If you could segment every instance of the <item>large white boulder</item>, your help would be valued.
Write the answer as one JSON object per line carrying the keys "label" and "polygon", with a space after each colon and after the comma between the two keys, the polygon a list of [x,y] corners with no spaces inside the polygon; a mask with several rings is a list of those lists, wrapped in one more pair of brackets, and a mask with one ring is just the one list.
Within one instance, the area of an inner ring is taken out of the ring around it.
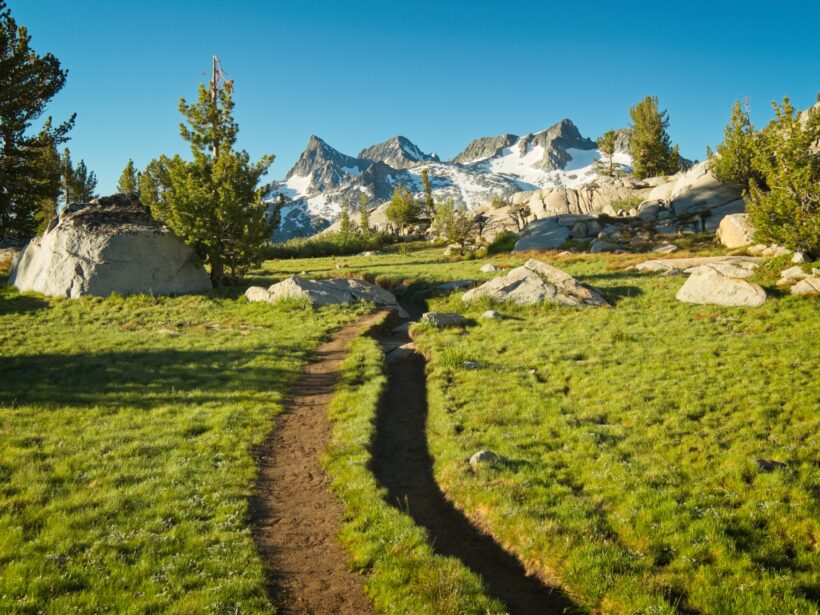
{"label": "large white boulder", "polygon": [[690,272],[703,265],[709,265],[724,264],[731,265],[751,271],[757,268],[762,258],[757,257],[737,256],[716,256],[714,257],[696,257],[665,259],[652,259],[639,264],[634,267],[637,271],[644,273],[665,273],[671,271],[686,272]]}
{"label": "large white boulder", "polygon": [[22,291],[35,291],[46,295],[76,298],[85,295],[106,296],[116,292],[122,294],[145,293],[164,295],[204,291],[211,288],[210,278],[192,249],[186,245],[171,231],[153,219],[148,209],[140,203],[136,195],[119,194],[97,199],[86,205],[72,204],[66,207],[57,219],[53,220],[44,234],[33,239],[15,259],[10,269],[9,282]]}
{"label": "large white boulder", "polygon": [[549,302],[578,307],[609,305],[605,299],[594,290],[577,282],[572,276],[557,268],[537,260],[531,258],[523,266],[512,269],[506,275],[495,278],[463,294],[463,301],[468,303],[480,300],[484,298],[501,302],[508,301],[522,305]]}
{"label": "large white boulder", "polygon": [[699,267],[692,273],[675,297],[680,301],[686,303],[752,307],[762,305],[766,299],[766,294],[763,288],[744,279],[732,277],[724,274],[714,265],[708,264]]}
{"label": "large white boulder", "polygon": [[754,238],[755,228],[749,219],[748,214],[742,213],[737,213],[724,216],[719,225],[716,235],[719,241],[725,246],[732,249],[753,244]]}

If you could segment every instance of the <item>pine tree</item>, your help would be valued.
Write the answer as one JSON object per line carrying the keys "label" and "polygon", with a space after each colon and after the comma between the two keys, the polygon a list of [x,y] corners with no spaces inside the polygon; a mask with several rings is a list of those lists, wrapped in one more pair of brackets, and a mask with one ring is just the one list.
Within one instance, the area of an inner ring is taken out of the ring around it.
{"label": "pine tree", "polygon": [[344,242],[347,242],[354,234],[353,224],[350,217],[350,206],[349,202],[345,200],[341,205],[340,220],[340,234]]}
{"label": "pine tree", "polygon": [[118,191],[122,193],[138,193],[138,173],[134,165],[133,160],[129,159],[120,176],[117,186]]}
{"label": "pine tree", "polygon": [[367,195],[364,191],[361,191],[359,195],[359,211],[360,219],[359,223],[360,231],[364,236],[369,236],[371,232],[367,207],[368,202]]}
{"label": "pine tree", "polygon": [[265,246],[274,227],[269,211],[269,204],[263,200],[269,186],[260,184],[274,157],[267,154],[253,164],[247,152],[234,150],[239,127],[233,117],[233,82],[224,79],[218,59],[213,57],[212,78],[208,87],[200,84],[197,102],[189,104],[184,98],[180,100],[179,109],[187,122],[180,125],[181,136],[189,143],[193,159],[190,163],[177,155],[172,158],[165,156],[150,162],[138,180],[141,197],[151,208],[154,215],[196,249],[210,266],[212,283],[216,286],[234,282],[262,259]]}
{"label": "pine tree", "polygon": [[820,156],[812,150],[813,146],[820,138],[820,109],[815,107],[807,111],[803,118],[796,113],[788,98],[784,98],[782,107],[773,102],[776,117],[762,132],[758,141],[759,146],[753,160],[754,170],[762,175],[762,183],[752,177],[746,199],[748,213],[757,231],[758,238],[766,242],[774,242],[796,251],[802,251],[814,257],[820,256]]}
{"label": "pine tree", "polygon": [[657,97],[647,97],[629,110],[632,121],[631,129],[631,150],[634,175],[639,178],[677,173],[680,168],[678,145],[672,147],[670,138],[666,131],[669,125],[667,110],[659,111]]}
{"label": "pine tree", "polygon": [[461,256],[465,253],[467,245],[470,243],[474,233],[474,225],[472,217],[464,210],[456,207],[451,200],[442,204],[437,208],[433,223],[433,229],[440,235],[444,236],[449,243],[458,244]]}
{"label": "pine tree", "polygon": [[89,171],[83,159],[75,167],[72,160],[69,148],[65,148],[60,161],[61,169],[62,192],[65,203],[87,203],[97,196],[94,191],[97,185],[97,180],[94,172]]}
{"label": "pine tree", "polygon": [[429,177],[429,172],[426,168],[421,171],[420,176],[423,188],[424,201],[423,201],[425,210],[431,215],[435,213],[435,205],[432,193],[431,183]]}
{"label": "pine tree", "polygon": [[403,184],[397,184],[385,213],[388,220],[397,225],[399,231],[402,232],[410,225],[417,221],[421,211],[421,207],[410,191]]}
{"label": "pine tree", "polygon": [[600,152],[607,159],[607,166],[601,169],[602,174],[610,176],[614,175],[613,155],[614,157],[617,132],[613,130],[608,130],[597,141],[597,145]]}
{"label": "pine tree", "polygon": [[64,86],[67,74],[53,54],[38,55],[30,46],[30,37],[26,28],[18,25],[12,16],[4,0],[0,0],[0,236],[6,235],[26,239],[35,234],[43,205],[54,198],[54,168],[51,148],[64,142],[74,123],[75,115],[59,126],[52,125],[51,118],[47,119],[42,130],[35,134],[31,133],[32,124],[43,115],[46,105]]}
{"label": "pine tree", "polygon": [[725,128],[723,142],[718,146],[715,154],[707,145],[707,155],[709,168],[716,178],[723,183],[734,186],[743,191],[748,191],[753,180],[760,186],[765,185],[763,175],[755,169],[754,158],[759,147],[759,137],[750,121],[748,99],[743,106],[737,100],[733,108],[729,124]]}

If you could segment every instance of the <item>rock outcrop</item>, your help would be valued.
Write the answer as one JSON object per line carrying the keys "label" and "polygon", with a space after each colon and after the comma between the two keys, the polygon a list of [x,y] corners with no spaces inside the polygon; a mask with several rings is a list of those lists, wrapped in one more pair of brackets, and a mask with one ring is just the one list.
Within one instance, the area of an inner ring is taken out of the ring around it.
{"label": "rock outcrop", "polygon": [[576,281],[572,276],[557,268],[537,260],[531,258],[523,266],[512,269],[506,275],[495,278],[463,294],[463,301],[469,303],[483,299],[504,302],[508,301],[523,305],[549,302],[564,305],[580,307],[609,305],[605,299],[595,290]]}
{"label": "rock outcrop", "polygon": [[763,304],[766,299],[766,294],[763,288],[742,278],[727,275],[727,271],[713,264],[707,264],[696,268],[676,295],[677,299],[682,302],[698,304],[709,304],[723,306],[756,307]]}
{"label": "rock outcrop", "polygon": [[246,289],[245,296],[248,301],[275,303],[287,300],[308,301],[314,308],[330,305],[349,304],[362,301],[369,301],[378,306],[396,309],[403,317],[406,313],[399,306],[394,295],[381,287],[363,280],[340,278],[313,280],[297,276],[293,276],[266,288],[255,286]]}
{"label": "rock outcrop", "polygon": [[48,295],[75,298],[85,295],[106,296],[114,292],[123,294],[146,293],[165,295],[205,291],[212,287],[209,277],[193,250],[182,242],[174,233],[153,219],[148,209],[132,194],[119,194],[97,199],[88,204],[71,204],[64,208],[59,217],[53,220],[44,234],[33,239],[17,257],[10,268],[9,282],[24,291],[35,291]]}

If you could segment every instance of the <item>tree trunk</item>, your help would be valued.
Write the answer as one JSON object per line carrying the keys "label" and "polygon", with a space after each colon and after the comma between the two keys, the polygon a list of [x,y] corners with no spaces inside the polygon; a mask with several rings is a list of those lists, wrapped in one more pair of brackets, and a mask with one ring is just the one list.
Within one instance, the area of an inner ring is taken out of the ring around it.
{"label": "tree trunk", "polygon": [[220,254],[212,254],[210,258],[211,272],[210,277],[214,287],[221,287],[225,285],[225,281],[224,264]]}

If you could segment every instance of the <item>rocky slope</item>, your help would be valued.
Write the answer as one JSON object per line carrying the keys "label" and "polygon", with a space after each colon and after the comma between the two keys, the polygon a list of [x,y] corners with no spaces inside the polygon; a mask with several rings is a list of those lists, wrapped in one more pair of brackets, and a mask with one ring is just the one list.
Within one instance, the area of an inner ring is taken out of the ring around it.
{"label": "rocky slope", "polygon": [[[326,228],[337,219],[342,202],[358,203],[361,191],[367,194],[371,209],[389,201],[396,186],[402,184],[417,194],[422,191],[421,172],[428,171],[435,198],[439,201],[451,200],[471,210],[496,199],[508,200],[517,192],[562,187],[576,188],[595,182],[598,178],[594,163],[600,156],[593,141],[583,136],[571,120],[565,119],[542,131],[521,136],[508,134],[477,139],[450,161],[442,161],[434,154],[427,154],[405,137],[399,136],[362,150],[357,157],[348,156],[336,150],[316,136],[311,136],[306,149],[282,182],[275,182],[270,198],[275,201],[281,195],[287,200],[282,212],[282,223],[274,236],[275,240],[312,234]],[[632,161],[626,152],[628,142],[621,138],[614,160],[619,166],[628,167]]]}

